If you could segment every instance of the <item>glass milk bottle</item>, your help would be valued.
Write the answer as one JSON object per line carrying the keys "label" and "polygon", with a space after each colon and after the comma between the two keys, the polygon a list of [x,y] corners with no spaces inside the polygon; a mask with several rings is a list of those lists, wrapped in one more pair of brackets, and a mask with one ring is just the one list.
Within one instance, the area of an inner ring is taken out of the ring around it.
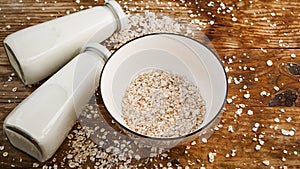
{"label": "glass milk bottle", "polygon": [[88,43],[81,54],[75,57],[38,88],[29,96],[20,103],[7,117],[4,122],[3,128],[5,133],[12,145],[42,162],[48,160],[56,151],[62,143],[75,123],[83,108],[95,92],[95,91],[98,86],[101,71],[106,61],[110,55],[110,52],[103,46],[98,43]]}
{"label": "glass milk bottle", "polygon": [[55,72],[80,52],[82,46],[86,45],[89,42],[100,42],[106,39],[114,33],[126,27],[126,23],[127,21],[124,13],[118,3],[113,0],[109,0],[102,6],[98,6],[49,21],[29,27],[11,34],[4,39],[4,44],[5,50],[11,64],[24,84],[29,85],[37,82],[47,77]]}

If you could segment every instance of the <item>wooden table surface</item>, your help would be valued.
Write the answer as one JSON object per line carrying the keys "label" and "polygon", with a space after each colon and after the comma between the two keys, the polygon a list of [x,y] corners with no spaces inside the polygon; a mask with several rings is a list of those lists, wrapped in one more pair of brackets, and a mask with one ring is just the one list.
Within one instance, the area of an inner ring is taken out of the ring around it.
{"label": "wooden table surface", "polygon": [[[300,168],[300,82],[300,0],[211,0],[188,1],[180,0],[139,1],[135,0],[118,1],[127,13],[142,13],[146,10],[157,12],[176,18],[184,18],[198,26],[201,30],[212,42],[227,71],[229,86],[227,103],[219,127],[206,143],[196,140],[196,145],[187,144],[171,149],[167,158],[155,158],[147,163],[143,160],[134,163],[141,163],[141,167],[152,168],[158,164],[168,165],[195,168],[203,167],[208,168]],[[69,168],[67,157],[72,148],[68,139],[63,144],[54,157],[44,163],[39,162],[11,146],[3,133],[2,127],[5,117],[25,98],[39,85],[31,87],[24,86],[15,74],[5,54],[1,42],[0,56],[0,168],[13,168],[54,167]],[[104,1],[90,0],[73,1],[63,0],[0,0],[0,41],[3,41],[6,36],[14,32],[32,25],[66,15],[68,11],[72,13],[76,10],[90,6],[102,5]],[[84,168],[96,166],[91,159],[85,162],[80,165]],[[208,153],[215,153],[214,161],[209,161]],[[73,129],[78,130],[78,124]],[[200,20],[202,24],[196,24]]]}

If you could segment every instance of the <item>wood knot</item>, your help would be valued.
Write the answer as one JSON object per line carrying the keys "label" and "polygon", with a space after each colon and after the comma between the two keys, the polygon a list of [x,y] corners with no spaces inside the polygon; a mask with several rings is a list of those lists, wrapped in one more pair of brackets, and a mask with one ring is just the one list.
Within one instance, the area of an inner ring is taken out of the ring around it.
{"label": "wood knot", "polygon": [[291,106],[295,105],[295,103],[298,97],[298,93],[294,90],[290,89],[283,91],[276,94],[273,99],[270,100],[269,105],[270,106],[287,106],[291,107]]}
{"label": "wood knot", "polygon": [[290,74],[295,75],[300,75],[300,66],[298,64],[294,63],[287,63],[285,67],[286,67],[286,69]]}

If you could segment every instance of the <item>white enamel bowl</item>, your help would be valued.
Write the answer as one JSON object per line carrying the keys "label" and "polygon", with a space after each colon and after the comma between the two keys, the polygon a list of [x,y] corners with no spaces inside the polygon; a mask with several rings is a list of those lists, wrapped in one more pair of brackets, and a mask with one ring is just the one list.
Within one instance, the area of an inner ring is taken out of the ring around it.
{"label": "white enamel bowl", "polygon": [[[212,133],[213,129],[218,122],[219,117],[221,116],[223,107],[226,99],[228,86],[226,74],[221,63],[216,55],[207,47],[198,41],[182,35],[165,33],[159,33],[157,34],[151,34],[140,37],[128,42],[115,51],[106,63],[100,77],[100,91],[102,99],[106,109],[117,124],[134,139],[151,146],[170,148],[187,141],[191,141],[197,137],[209,137]],[[180,137],[164,138],[151,137],[139,134],[131,130],[126,124],[122,116],[122,110],[121,103],[126,90],[130,83],[136,76],[142,72],[151,70],[154,69],[160,69],[184,76],[197,85],[206,104],[206,111],[203,123],[200,128],[196,131]]]}

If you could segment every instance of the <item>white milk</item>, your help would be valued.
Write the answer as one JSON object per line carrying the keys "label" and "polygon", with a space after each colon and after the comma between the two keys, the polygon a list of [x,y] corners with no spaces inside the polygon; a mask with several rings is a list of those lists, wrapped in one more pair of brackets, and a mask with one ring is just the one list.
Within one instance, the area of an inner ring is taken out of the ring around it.
{"label": "white milk", "polygon": [[32,84],[37,82],[54,73],[71,59],[78,54],[83,46],[89,42],[100,42],[106,39],[114,33],[126,27],[126,18],[120,6],[114,1],[110,0],[105,3],[105,6],[100,6],[85,10],[69,15],[62,17],[24,29],[9,35],[4,41],[5,50],[12,65],[23,82],[25,84]]}
{"label": "white milk", "polygon": [[62,143],[73,126],[82,110],[83,105],[84,106],[94,93],[99,83],[99,79],[102,68],[110,54],[106,48],[96,43],[92,43],[87,45],[85,52],[80,54],[72,60],[37,89],[28,97],[19,104],[9,115],[4,122],[4,131],[10,142],[17,148],[23,151],[42,162],[50,158],[56,151]]}

